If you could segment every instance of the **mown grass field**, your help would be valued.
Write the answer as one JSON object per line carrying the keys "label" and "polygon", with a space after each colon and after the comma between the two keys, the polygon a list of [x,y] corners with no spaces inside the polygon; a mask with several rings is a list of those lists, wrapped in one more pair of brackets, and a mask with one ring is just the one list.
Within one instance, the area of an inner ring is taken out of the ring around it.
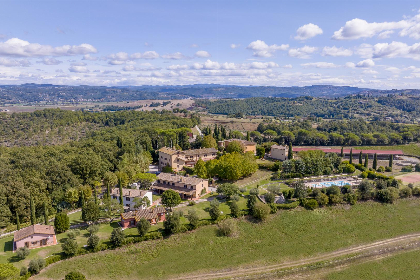
{"label": "mown grass field", "polygon": [[415,250],[417,251],[406,252],[395,255],[377,260],[369,261],[365,263],[352,265],[348,266],[344,269],[339,271],[333,272],[323,277],[323,279],[334,280],[362,279],[366,280],[375,279],[388,280],[395,279],[404,280],[419,279],[420,271],[419,261],[420,257],[420,250]]}
{"label": "mown grass field", "polygon": [[300,208],[289,211],[282,211],[270,216],[267,222],[260,224],[254,223],[243,219],[239,221],[240,235],[236,238],[217,237],[216,232],[216,226],[208,226],[200,228],[193,232],[175,235],[163,240],[148,241],[116,250],[103,252],[81,256],[52,265],[34,279],[60,279],[68,272],[76,269],[86,275],[88,279],[161,279],[183,274],[217,270],[225,268],[262,264],[277,263],[288,260],[294,260],[336,250],[336,249],[419,231],[420,225],[420,199],[409,199],[399,201],[392,205],[373,202],[360,203],[354,206],[340,206],[309,211]]}

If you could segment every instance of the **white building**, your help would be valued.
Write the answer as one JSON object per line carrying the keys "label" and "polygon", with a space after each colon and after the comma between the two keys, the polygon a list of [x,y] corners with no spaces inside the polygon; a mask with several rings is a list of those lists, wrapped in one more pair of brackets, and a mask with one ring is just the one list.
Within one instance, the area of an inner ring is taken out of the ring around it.
{"label": "white building", "polygon": [[[123,200],[124,206],[125,208],[130,210],[145,209],[143,206],[139,208],[135,209],[136,199],[134,198],[144,199],[142,198],[147,197],[149,199],[150,203],[151,206],[153,202],[152,199],[152,191],[133,189],[128,189],[124,188],[122,189],[123,193]],[[119,200],[120,194],[119,188],[113,188],[111,194],[111,198]]]}
{"label": "white building", "polygon": [[287,146],[273,145],[272,147],[271,145],[270,157],[274,159],[282,161],[287,160],[288,156],[288,148]]}

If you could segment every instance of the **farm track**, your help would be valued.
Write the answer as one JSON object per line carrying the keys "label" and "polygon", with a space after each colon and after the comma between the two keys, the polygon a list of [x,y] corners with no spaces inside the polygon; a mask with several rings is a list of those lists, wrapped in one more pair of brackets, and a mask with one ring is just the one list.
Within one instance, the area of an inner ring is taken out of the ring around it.
{"label": "farm track", "polygon": [[183,279],[187,280],[198,279],[220,279],[239,278],[245,276],[249,276],[257,274],[263,274],[280,270],[292,269],[301,266],[305,266],[317,263],[331,260],[348,255],[368,253],[376,249],[382,249],[375,255],[387,254],[387,250],[385,248],[395,247],[401,243],[407,243],[420,239],[420,233],[413,234],[410,234],[366,244],[344,249],[337,250],[332,252],[313,257],[303,259],[295,261],[285,262],[278,264],[260,266],[256,266],[248,268],[233,269],[215,272],[192,275],[185,275],[174,279],[179,280]]}

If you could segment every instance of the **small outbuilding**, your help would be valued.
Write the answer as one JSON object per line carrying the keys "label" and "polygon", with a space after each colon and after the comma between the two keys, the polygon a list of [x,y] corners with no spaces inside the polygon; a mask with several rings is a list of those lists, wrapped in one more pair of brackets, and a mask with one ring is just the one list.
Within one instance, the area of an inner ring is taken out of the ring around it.
{"label": "small outbuilding", "polygon": [[44,225],[36,224],[19,230],[14,233],[14,241],[13,239],[14,251],[21,247],[26,247],[30,249],[48,246],[57,244],[57,241],[55,233],[54,227],[50,225]]}

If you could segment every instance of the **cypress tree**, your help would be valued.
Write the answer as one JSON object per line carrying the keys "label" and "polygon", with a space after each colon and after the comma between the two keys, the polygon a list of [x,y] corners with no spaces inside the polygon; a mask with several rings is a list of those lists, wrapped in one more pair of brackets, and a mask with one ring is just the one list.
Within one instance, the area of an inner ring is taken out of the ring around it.
{"label": "cypress tree", "polygon": [[94,200],[95,204],[99,204],[97,202],[97,194],[96,187],[94,187]]}
{"label": "cypress tree", "polygon": [[377,155],[375,152],[374,156],[373,165],[373,169],[376,170],[377,168]]}
{"label": "cypress tree", "polygon": [[290,141],[288,151],[288,158],[289,160],[293,159],[293,153],[292,144]]}
{"label": "cypress tree", "polygon": [[248,130],[247,133],[247,141],[250,141],[250,134]]}
{"label": "cypress tree", "polygon": [[123,200],[123,190],[122,186],[121,179],[119,179],[119,195],[120,193],[119,198],[119,200],[121,205],[124,205]]}
{"label": "cypress tree", "polygon": [[350,154],[350,158],[349,163],[352,164],[353,160],[353,154],[352,149],[351,147]]}
{"label": "cypress tree", "polygon": [[44,221],[45,225],[48,225],[49,221],[48,220],[48,210],[47,205],[44,201]]}
{"label": "cypress tree", "polygon": [[368,154],[365,154],[365,158],[364,167],[367,168],[368,168]]}
{"label": "cypress tree", "polygon": [[393,155],[390,155],[389,160],[389,167],[391,167],[392,169],[393,165]]}
{"label": "cypress tree", "polygon": [[107,199],[111,198],[110,197],[110,187],[111,186],[107,185],[106,196]]}
{"label": "cypress tree", "polygon": [[363,164],[363,155],[362,150],[359,154],[359,164]]}
{"label": "cypress tree", "polygon": [[85,198],[83,190],[81,193],[80,203],[81,201],[81,207],[84,207],[85,203]]}
{"label": "cypress tree", "polygon": [[17,230],[20,230],[20,222],[18,213],[16,210],[16,216]]}
{"label": "cypress tree", "polygon": [[37,224],[36,223],[36,219],[35,206],[32,195],[30,197],[30,209],[31,213],[30,217],[31,221],[31,225]]}
{"label": "cypress tree", "polygon": [[341,151],[341,156],[343,159],[344,155],[344,149],[342,146]]}

